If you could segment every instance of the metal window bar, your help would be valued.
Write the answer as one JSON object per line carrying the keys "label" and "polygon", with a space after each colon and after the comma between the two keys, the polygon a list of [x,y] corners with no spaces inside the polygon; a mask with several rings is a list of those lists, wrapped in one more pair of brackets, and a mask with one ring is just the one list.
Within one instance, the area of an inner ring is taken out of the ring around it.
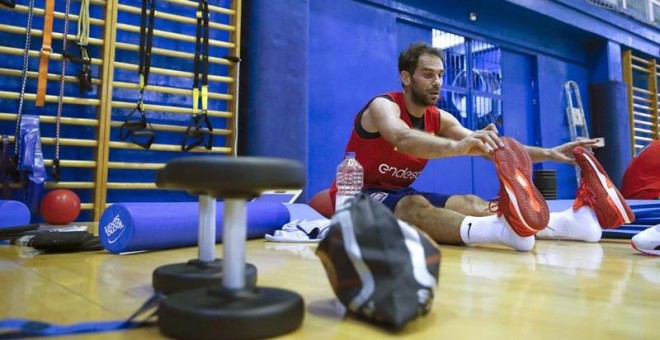
{"label": "metal window bar", "polygon": [[442,100],[437,104],[440,108],[454,115],[465,126],[474,130],[483,128],[494,122],[502,132],[502,110],[500,48],[489,43],[438,30],[433,30],[433,45],[442,49],[445,54],[445,77],[442,92]]}
{"label": "metal window bar", "polygon": [[632,50],[627,50],[623,52],[623,62],[624,80],[628,86],[628,105],[632,151],[632,155],[636,155],[641,149],[654,140],[659,138],[660,128],[659,118],[658,99],[660,97],[658,87],[658,79],[660,75],[657,59],[653,58],[645,58],[634,54]]}

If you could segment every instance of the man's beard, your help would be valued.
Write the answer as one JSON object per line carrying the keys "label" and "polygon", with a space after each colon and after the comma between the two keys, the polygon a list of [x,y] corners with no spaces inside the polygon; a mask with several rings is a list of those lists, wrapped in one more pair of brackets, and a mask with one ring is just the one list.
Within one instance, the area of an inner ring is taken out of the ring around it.
{"label": "man's beard", "polygon": [[412,87],[411,85],[412,95],[412,100],[415,104],[423,106],[429,106],[434,105],[438,102],[437,101],[430,98],[425,91],[421,90],[414,86],[414,82]]}

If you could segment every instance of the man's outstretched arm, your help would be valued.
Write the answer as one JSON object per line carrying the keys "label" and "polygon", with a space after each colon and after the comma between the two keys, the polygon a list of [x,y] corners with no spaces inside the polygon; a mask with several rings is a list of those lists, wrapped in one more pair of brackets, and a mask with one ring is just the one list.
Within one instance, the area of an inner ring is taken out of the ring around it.
{"label": "man's outstretched arm", "polygon": [[587,139],[565,143],[552,148],[546,148],[527,146],[525,147],[533,162],[552,161],[560,162],[564,163],[575,164],[575,161],[572,155],[572,151],[576,146],[589,147],[595,146],[600,141],[597,139]]}
{"label": "man's outstretched arm", "polygon": [[488,131],[471,132],[459,139],[437,135],[433,135],[408,127],[406,123],[399,118],[400,112],[398,106],[390,101],[380,98],[375,98],[362,116],[361,126],[368,132],[378,132],[400,152],[417,157],[430,159],[464,155],[482,155],[491,153],[496,146],[496,142],[492,138],[497,136],[492,132]]}

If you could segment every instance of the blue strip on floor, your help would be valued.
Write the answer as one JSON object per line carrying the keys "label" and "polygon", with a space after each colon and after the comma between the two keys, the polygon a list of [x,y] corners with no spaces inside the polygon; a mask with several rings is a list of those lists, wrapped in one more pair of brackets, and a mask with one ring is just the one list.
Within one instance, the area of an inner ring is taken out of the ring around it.
{"label": "blue strip on floor", "polygon": [[660,207],[652,208],[647,208],[641,209],[637,208],[637,209],[631,207],[636,216],[660,216]]}
{"label": "blue strip on floor", "polygon": [[636,218],[634,222],[635,224],[639,224],[650,225],[660,224],[660,216],[655,216],[653,217],[648,217]]}
{"label": "blue strip on floor", "polygon": [[602,238],[617,239],[630,239],[635,236],[638,232],[639,231],[619,230],[621,231],[613,230],[609,230],[605,231],[604,229],[602,236]]}

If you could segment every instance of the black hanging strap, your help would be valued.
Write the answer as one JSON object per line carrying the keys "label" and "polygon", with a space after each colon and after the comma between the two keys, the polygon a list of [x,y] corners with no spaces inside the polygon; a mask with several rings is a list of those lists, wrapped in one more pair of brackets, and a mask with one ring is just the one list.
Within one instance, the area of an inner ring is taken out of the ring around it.
{"label": "black hanging strap", "polygon": [[80,94],[93,91],[92,77],[91,60],[87,46],[89,41],[89,24],[90,20],[89,9],[89,4],[90,0],[81,0],[77,29],[76,44],[79,50],[79,57],[65,50],[63,56],[73,62],[82,64],[81,69],[78,74]]}
{"label": "black hanging strap", "polygon": [[[188,151],[198,146],[204,144],[205,149],[212,150],[213,142],[213,129],[208,114],[208,68],[209,46],[209,17],[208,4],[207,0],[200,0],[196,14],[197,16],[196,43],[194,65],[193,104],[192,117],[189,125],[184,134],[181,147],[183,151]],[[199,102],[201,98],[201,112],[199,112]]]}
{"label": "black hanging strap", "polygon": [[[148,81],[150,70],[153,37],[155,6],[155,0],[143,0],[142,4],[139,55],[140,53],[139,70],[139,81],[140,97],[136,106],[126,118],[120,129],[120,133],[119,137],[123,141],[130,137],[133,143],[148,150],[151,146],[155,138],[153,129],[147,119],[144,108],[144,89],[148,85]],[[137,112],[140,117],[135,117]]]}
{"label": "black hanging strap", "polygon": [[1,4],[7,7],[11,8],[15,8],[15,4],[14,0],[0,0],[0,4]]}

